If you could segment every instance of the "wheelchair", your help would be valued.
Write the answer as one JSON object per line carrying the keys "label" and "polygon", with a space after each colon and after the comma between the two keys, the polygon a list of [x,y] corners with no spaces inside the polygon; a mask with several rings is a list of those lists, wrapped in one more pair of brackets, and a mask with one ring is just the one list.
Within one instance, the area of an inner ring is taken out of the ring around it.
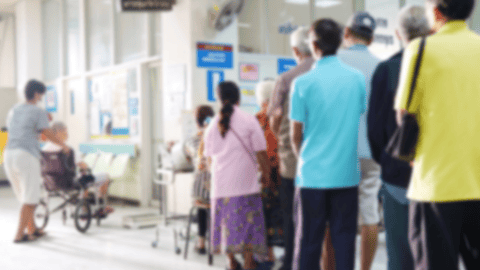
{"label": "wheelchair", "polygon": [[[67,157],[61,152],[58,153],[42,153],[42,171],[43,183],[42,187],[44,195],[36,209],[34,215],[34,221],[37,228],[44,229],[47,225],[51,215],[57,212],[62,212],[62,218],[64,226],[69,218],[68,208],[73,209],[69,215],[74,221],[75,227],[79,232],[84,233],[89,229],[93,219],[97,220],[98,227],[102,219],[106,218],[106,215],[102,215],[100,209],[104,208],[106,202],[94,195],[92,196],[88,191],[92,185],[86,178],[91,177],[93,180],[93,176],[84,176],[76,179],[75,166],[74,162]],[[59,198],[63,201],[54,208],[50,208],[52,198]],[[73,171],[65,170],[59,167],[73,168]],[[60,174],[56,172],[65,172]]]}

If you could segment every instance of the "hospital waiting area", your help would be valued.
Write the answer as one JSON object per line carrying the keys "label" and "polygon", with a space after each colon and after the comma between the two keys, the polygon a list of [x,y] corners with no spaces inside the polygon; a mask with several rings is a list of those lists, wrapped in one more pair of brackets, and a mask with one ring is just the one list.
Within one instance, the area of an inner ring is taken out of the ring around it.
{"label": "hospital waiting area", "polygon": [[480,2],[476,0],[0,0],[0,269],[5,270],[124,270],[254,270],[480,270],[480,143],[478,139],[480,106]]}

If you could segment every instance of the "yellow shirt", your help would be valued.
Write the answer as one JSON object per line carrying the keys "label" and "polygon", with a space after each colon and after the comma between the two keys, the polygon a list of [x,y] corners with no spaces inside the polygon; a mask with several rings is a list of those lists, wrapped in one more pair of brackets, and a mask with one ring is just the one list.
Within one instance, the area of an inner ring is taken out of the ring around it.
{"label": "yellow shirt", "polygon": [[[417,115],[420,131],[412,179],[408,192],[408,197],[413,200],[427,202],[446,202],[472,200],[480,200],[480,36],[469,30],[465,21],[453,21],[448,23],[436,34],[427,38],[424,56],[412,102],[408,110]],[[415,63],[417,57],[420,40],[415,40],[407,48],[404,55],[399,86],[395,103],[395,109],[406,109]]]}

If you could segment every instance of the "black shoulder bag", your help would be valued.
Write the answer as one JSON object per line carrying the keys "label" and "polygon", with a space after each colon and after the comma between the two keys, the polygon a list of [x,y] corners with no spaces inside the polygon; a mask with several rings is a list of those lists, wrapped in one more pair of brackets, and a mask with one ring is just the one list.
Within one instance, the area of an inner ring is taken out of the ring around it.
{"label": "black shoulder bag", "polygon": [[[407,162],[413,161],[415,157],[416,146],[418,141],[419,129],[418,123],[414,115],[407,112],[403,117],[402,123],[396,130],[389,142],[386,149],[386,153],[396,159]],[[416,86],[425,48],[426,38],[422,38],[419,48],[418,57],[416,63],[413,77],[408,100],[406,108],[408,109],[412,100],[414,91]]]}

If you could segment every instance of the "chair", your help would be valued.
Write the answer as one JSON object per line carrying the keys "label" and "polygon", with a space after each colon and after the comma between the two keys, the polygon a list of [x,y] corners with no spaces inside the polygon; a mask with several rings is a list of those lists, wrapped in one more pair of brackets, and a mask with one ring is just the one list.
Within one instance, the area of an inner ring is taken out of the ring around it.
{"label": "chair", "polygon": [[90,168],[94,168],[98,157],[99,156],[95,153],[89,153],[83,158],[83,162]]}

